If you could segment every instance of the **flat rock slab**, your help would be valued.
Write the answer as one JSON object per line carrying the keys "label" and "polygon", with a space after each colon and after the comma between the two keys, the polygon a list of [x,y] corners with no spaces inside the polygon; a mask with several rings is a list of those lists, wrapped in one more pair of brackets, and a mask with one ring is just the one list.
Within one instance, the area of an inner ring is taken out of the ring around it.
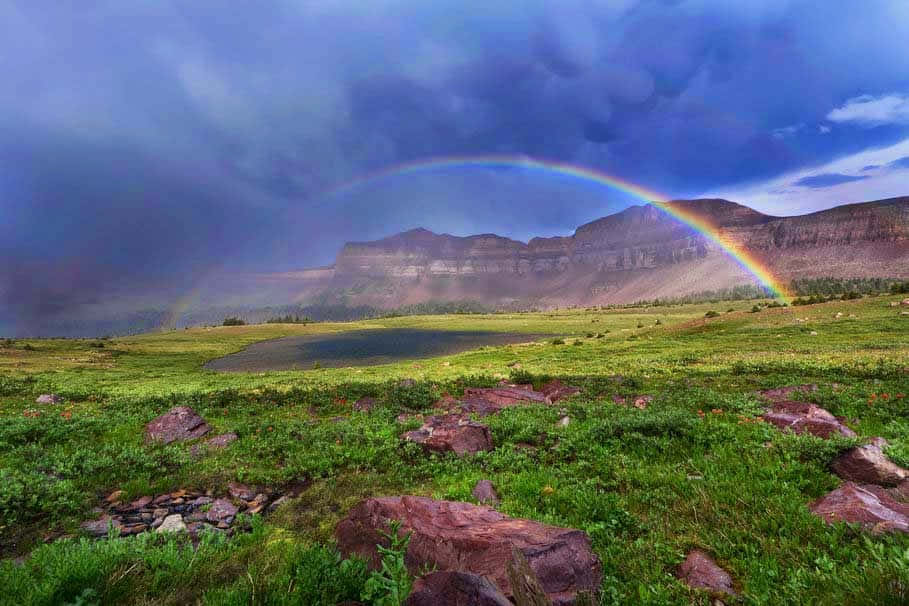
{"label": "flat rock slab", "polygon": [[146,427],[146,436],[149,441],[159,441],[167,444],[177,441],[182,441],[194,439],[201,437],[209,432],[211,428],[200,415],[195,412],[192,408],[181,406],[173,409],[149,422]]}
{"label": "flat rock slab", "polygon": [[856,437],[855,433],[838,419],[826,410],[814,404],[794,401],[779,401],[772,406],[771,410],[762,415],[763,420],[772,424],[782,430],[787,430],[797,434],[809,433],[818,437],[827,438],[833,435],[840,435],[848,437]]}
{"label": "flat rock slab", "polygon": [[465,398],[480,398],[499,405],[501,407],[505,407],[523,404],[530,402],[552,403],[543,393],[528,389],[524,386],[500,386],[489,388],[469,388],[465,389]]}
{"label": "flat rock slab", "polygon": [[430,417],[421,428],[404,434],[403,439],[420,444],[427,450],[434,452],[453,452],[458,455],[470,454],[482,451],[488,451],[494,448],[490,431],[488,427],[470,420],[465,416],[453,414]]}
{"label": "flat rock slab", "polygon": [[859,485],[852,482],[845,482],[844,484],[811,504],[809,508],[812,513],[822,518],[829,523],[840,522],[856,523],[876,534],[891,532],[909,533],[909,505],[897,501],[890,492],[880,487],[871,485]]}
{"label": "flat rock slab", "polygon": [[714,593],[732,596],[736,595],[733,585],[732,577],[723,569],[705,552],[699,549],[695,549],[690,552],[678,569],[678,576],[684,583],[693,588],[706,590]]}
{"label": "flat rock slab", "polygon": [[882,486],[893,487],[897,486],[909,478],[909,471],[890,461],[883,452],[882,448],[887,442],[877,437],[873,443],[851,449],[834,460],[830,467],[840,478],[861,484],[874,484]]}
{"label": "flat rock slab", "polygon": [[545,525],[535,521],[508,517],[489,507],[413,496],[394,496],[367,499],[355,507],[338,525],[335,533],[339,548],[345,556],[356,555],[365,559],[375,568],[381,560],[375,545],[388,543],[382,533],[388,532],[390,520],[398,520],[402,524],[400,532],[412,532],[404,562],[412,573],[417,573],[427,565],[441,571],[455,571],[468,572],[486,577],[496,585],[507,598],[513,596],[506,565],[512,560],[512,548],[518,549],[525,556],[549,597],[557,604],[571,604],[579,591],[598,591],[602,576],[601,563],[591,548],[589,538],[583,531]]}
{"label": "flat rock slab", "polygon": [[511,602],[504,596],[494,584],[484,577],[466,572],[445,571],[431,573],[419,579],[415,583],[411,594],[405,602],[405,606],[513,606]]}

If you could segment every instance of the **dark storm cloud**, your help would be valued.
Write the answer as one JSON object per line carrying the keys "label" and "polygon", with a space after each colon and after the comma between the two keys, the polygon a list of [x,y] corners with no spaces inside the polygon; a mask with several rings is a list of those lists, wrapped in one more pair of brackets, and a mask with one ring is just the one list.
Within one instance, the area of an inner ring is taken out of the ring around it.
{"label": "dark storm cloud", "polygon": [[329,262],[341,240],[435,221],[434,228],[452,231],[497,231],[519,236],[563,230],[629,202],[611,194],[563,191],[555,197],[538,181],[491,174],[423,181],[339,201],[317,194],[366,172],[431,156],[511,153],[587,165],[678,197],[761,179],[905,137],[907,126],[898,121],[871,129],[840,121],[831,135],[806,127],[786,137],[773,136],[793,125],[816,125],[857,95],[903,94],[909,58],[900,45],[909,34],[905,2],[829,2],[822,14],[808,2],[640,1],[489,2],[442,0],[430,2],[275,0],[268,2],[131,2],[59,3],[25,0],[0,4],[4,35],[0,41],[0,251],[9,262],[0,267],[0,315],[41,318],[51,305],[83,304],[141,284],[188,284],[215,265],[267,270]]}
{"label": "dark storm cloud", "polygon": [[793,185],[814,188],[824,188],[846,183],[868,179],[868,176],[854,176],[836,173],[827,173],[825,174],[815,175],[804,177],[794,182]]}

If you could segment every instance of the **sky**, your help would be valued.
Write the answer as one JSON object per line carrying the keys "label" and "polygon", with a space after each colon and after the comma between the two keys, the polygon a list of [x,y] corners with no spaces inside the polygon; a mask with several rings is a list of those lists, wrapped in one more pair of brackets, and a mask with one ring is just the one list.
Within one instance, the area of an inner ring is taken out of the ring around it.
{"label": "sky", "polygon": [[575,226],[639,202],[618,192],[517,169],[457,168],[380,179],[349,191],[343,184],[377,171],[434,157],[513,154],[589,167],[675,198],[721,195],[774,215],[799,214],[851,202],[909,194],[909,3],[904,0],[840,1],[617,0],[503,1],[445,0],[272,0],[242,1],[94,0],[90,2],[0,0],[0,307],[0,328],[113,300],[155,292],[160,299],[179,298],[214,271],[283,271],[329,263],[344,240],[376,238],[417,226],[458,234],[493,232],[517,238],[571,233]]}

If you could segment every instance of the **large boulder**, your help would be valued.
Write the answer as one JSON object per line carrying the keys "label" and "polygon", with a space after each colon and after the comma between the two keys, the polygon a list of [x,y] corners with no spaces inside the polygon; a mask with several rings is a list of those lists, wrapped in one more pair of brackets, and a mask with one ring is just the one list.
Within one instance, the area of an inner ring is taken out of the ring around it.
{"label": "large boulder", "polygon": [[146,427],[146,435],[149,440],[162,442],[168,444],[177,441],[191,440],[201,437],[209,432],[211,428],[200,415],[195,412],[192,408],[181,406],[173,409],[149,422]]}
{"label": "large boulder", "polygon": [[465,416],[453,414],[429,417],[419,429],[405,433],[403,439],[420,444],[427,450],[435,452],[453,452],[458,455],[470,454],[482,451],[488,451],[494,448],[490,431],[488,427],[470,420]]}
{"label": "large boulder", "polygon": [[909,477],[909,471],[890,461],[883,452],[882,448],[888,443],[881,438],[875,438],[872,443],[851,449],[834,460],[831,467],[836,474],[843,479],[863,484],[874,484],[882,486],[894,487],[898,485]]}
{"label": "large boulder", "polygon": [[732,577],[723,569],[706,553],[698,548],[690,552],[686,558],[678,568],[677,575],[684,583],[693,588],[706,590],[713,593],[735,596]]}
{"label": "large boulder", "polygon": [[388,543],[383,533],[388,532],[390,520],[401,521],[401,533],[412,532],[404,562],[413,574],[428,566],[443,571],[462,571],[484,576],[494,582],[507,597],[513,596],[506,565],[512,560],[512,548],[516,548],[525,556],[546,592],[555,604],[572,604],[578,591],[597,591],[602,574],[600,561],[591,549],[589,537],[583,531],[545,525],[531,520],[511,518],[488,507],[413,496],[394,496],[367,499],[355,507],[338,525],[335,533],[339,548],[346,556],[355,555],[365,559],[375,568],[381,560],[375,545]]}
{"label": "large boulder", "polygon": [[772,424],[782,430],[788,430],[797,434],[808,433],[824,438],[837,434],[849,437],[855,437],[855,433],[825,409],[821,408],[814,404],[787,400],[774,403],[770,411],[762,415],[763,420]]}
{"label": "large boulder", "polygon": [[858,485],[852,482],[846,482],[841,486],[809,505],[809,510],[829,523],[840,522],[855,523],[875,533],[894,532],[909,533],[909,505],[899,502],[885,489],[871,485]]}
{"label": "large boulder", "polygon": [[411,594],[405,602],[405,606],[513,606],[511,602],[501,593],[497,587],[484,577],[466,572],[444,571],[431,573],[419,579],[415,583]]}

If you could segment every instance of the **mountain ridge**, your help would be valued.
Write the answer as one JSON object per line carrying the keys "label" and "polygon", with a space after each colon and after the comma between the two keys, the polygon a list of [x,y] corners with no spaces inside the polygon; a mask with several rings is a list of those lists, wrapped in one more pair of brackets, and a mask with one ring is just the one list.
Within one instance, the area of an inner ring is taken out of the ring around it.
{"label": "mountain ridge", "polygon": [[[300,300],[342,300],[383,307],[437,300],[473,299],[487,303],[530,299],[545,304],[596,304],[689,294],[755,282],[753,277],[717,243],[717,238],[744,252],[780,282],[803,277],[886,277],[909,278],[909,196],[839,206],[809,214],[784,217],[765,214],[739,203],[721,199],[674,200],[661,205],[636,205],[578,226],[570,236],[536,236],[524,242],[492,233],[457,236],[417,227],[378,240],[345,242],[333,266],[321,271],[319,280],[302,286]],[[711,226],[712,238],[680,220],[659,206],[685,213]]]}

